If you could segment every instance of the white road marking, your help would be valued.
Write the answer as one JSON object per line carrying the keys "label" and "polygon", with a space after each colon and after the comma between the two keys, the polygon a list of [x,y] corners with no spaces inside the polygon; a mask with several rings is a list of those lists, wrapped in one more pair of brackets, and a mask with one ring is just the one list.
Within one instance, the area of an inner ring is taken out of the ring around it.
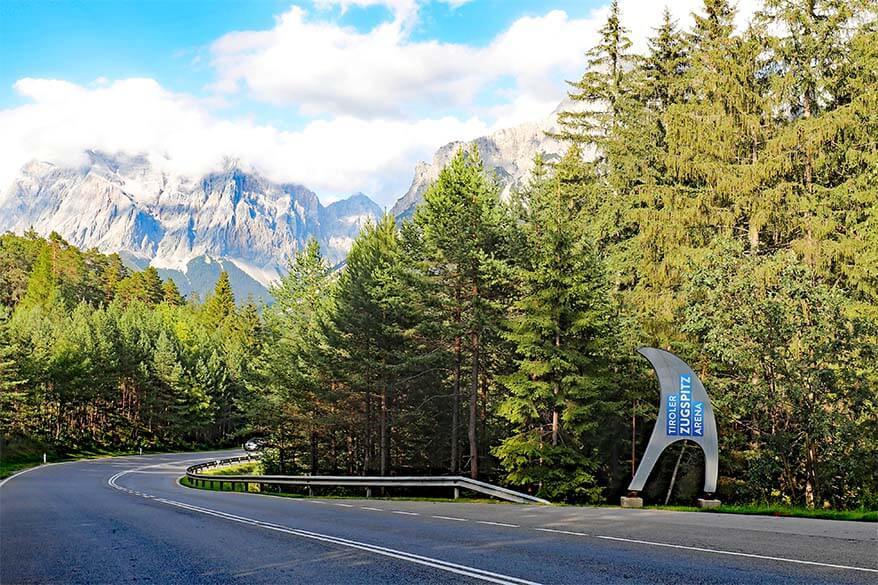
{"label": "white road marking", "polygon": [[333,503],[333,505],[341,507],[351,508],[355,507],[353,505],[342,503]]}
{"label": "white road marking", "polygon": [[[331,542],[397,558],[420,564],[431,566],[453,572],[492,582],[500,583],[538,585],[526,580],[492,573],[471,567],[463,566],[413,554],[355,541],[347,541],[341,538],[284,527],[208,509],[154,497],[155,501],[273,530],[277,530],[309,538]],[[797,564],[844,570],[878,573],[878,569],[740,552],[603,535],[590,535],[585,533],[549,528],[532,528],[537,531],[587,537],[619,542],[677,549],[689,551]],[[116,489],[130,493],[135,493],[114,483],[121,476],[154,466],[146,466],[136,469],[126,470],[116,474],[108,480],[108,484]],[[521,528],[517,525],[504,523],[476,520],[475,523],[515,528]],[[432,518],[467,522],[469,519],[435,515]],[[412,512],[393,511],[404,515],[420,515]],[[307,500],[312,503],[325,504],[329,502],[317,500]],[[349,504],[334,503],[334,505],[344,507],[355,507]],[[0,482],[0,487],[7,481],[21,474],[17,474]],[[53,464],[26,469],[23,473]],[[360,507],[368,510],[387,511],[376,508]],[[459,568],[459,570],[439,566],[439,564]],[[193,459],[179,463],[186,463],[202,459]],[[142,497],[152,497],[144,493]],[[471,574],[465,571],[470,571],[477,574]]]}
{"label": "white road marking", "polygon": [[[409,562],[476,579],[501,585],[540,585],[539,583],[514,577],[407,552],[371,544],[283,526],[176,501],[156,497],[154,501],[195,512],[213,516],[227,520],[310,539],[364,551]],[[129,491],[115,482],[130,471],[122,471],[108,479],[108,485],[118,490]]]}
{"label": "white road marking", "polygon": [[384,511],[384,510],[377,508],[371,507],[361,506],[361,509],[365,510],[376,511]]}
{"label": "white road marking", "polygon": [[393,510],[392,513],[404,515],[418,516],[420,514],[413,512],[397,510]]}
{"label": "white road marking", "polygon": [[561,530],[549,528],[534,528],[534,530],[546,532],[563,534],[579,536],[589,536],[588,534],[580,532]]}
{"label": "white road marking", "polygon": [[618,537],[596,535],[595,537],[600,539],[671,548],[715,554],[759,559],[832,568],[839,569],[860,571],[874,573],[878,573],[878,569],[843,565],[771,556],[731,551],[665,543]]}

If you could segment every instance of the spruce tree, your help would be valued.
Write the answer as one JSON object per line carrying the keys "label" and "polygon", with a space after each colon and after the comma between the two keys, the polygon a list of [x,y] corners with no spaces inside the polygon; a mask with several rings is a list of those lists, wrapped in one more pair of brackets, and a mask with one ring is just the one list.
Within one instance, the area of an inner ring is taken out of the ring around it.
{"label": "spruce tree", "polygon": [[454,304],[448,307],[448,322],[453,323],[453,335],[468,345],[470,363],[469,372],[469,409],[468,432],[471,477],[478,477],[479,446],[477,425],[478,413],[478,394],[482,377],[482,343],[486,328],[494,327],[499,311],[494,296],[498,281],[507,277],[509,269],[504,248],[508,237],[510,216],[507,208],[500,203],[497,185],[486,176],[477,148],[467,154],[460,149],[425,195],[423,205],[416,211],[415,220],[422,228],[426,246],[432,258],[432,268],[449,288],[446,298],[453,299]]}
{"label": "spruce tree", "polygon": [[168,278],[162,285],[162,302],[171,306],[180,306],[184,304],[184,300],[177,287],[175,282],[172,278]]}
{"label": "spruce tree", "polygon": [[619,121],[620,111],[629,91],[628,74],[635,61],[630,53],[631,43],[627,29],[623,26],[618,0],[612,0],[608,18],[599,31],[599,42],[586,54],[587,60],[586,71],[578,82],[570,82],[571,90],[568,95],[578,107],[572,110],[561,112],[559,119],[562,129],[558,136],[579,143],[600,145],[611,132],[614,124]]}
{"label": "spruce tree", "polygon": [[602,346],[610,334],[608,292],[601,264],[590,242],[580,227],[584,200],[579,189],[563,180],[577,172],[566,167],[583,165],[578,150],[574,146],[550,178],[541,172],[541,161],[537,161],[538,172],[523,197],[524,220],[521,224],[527,241],[528,257],[518,276],[523,295],[513,306],[507,336],[516,346],[516,372],[503,379],[511,394],[500,406],[500,413],[514,425],[516,432],[501,443],[496,452],[513,483],[537,486],[542,493],[552,498],[585,496],[593,500],[600,491],[593,474],[599,462],[589,456],[593,443],[587,430],[604,412],[599,403],[611,402],[612,394],[602,381],[606,379],[606,357]]}
{"label": "spruce tree", "polygon": [[205,323],[212,329],[217,329],[225,322],[227,318],[235,314],[235,300],[229,279],[229,275],[226,271],[222,271],[215,285],[214,292],[206,301],[203,308],[203,318]]}

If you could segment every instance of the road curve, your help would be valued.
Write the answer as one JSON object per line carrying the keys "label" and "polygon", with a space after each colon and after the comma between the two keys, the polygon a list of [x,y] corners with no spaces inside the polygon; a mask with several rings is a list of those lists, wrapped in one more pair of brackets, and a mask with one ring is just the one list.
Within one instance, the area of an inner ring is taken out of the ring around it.
{"label": "road curve", "polygon": [[4,585],[40,583],[389,583],[497,583],[507,585],[590,583],[878,583],[878,525],[865,523],[642,510],[368,500],[296,499],[187,489],[176,483],[187,465],[231,452],[121,457],[43,466],[0,484],[0,582]]}

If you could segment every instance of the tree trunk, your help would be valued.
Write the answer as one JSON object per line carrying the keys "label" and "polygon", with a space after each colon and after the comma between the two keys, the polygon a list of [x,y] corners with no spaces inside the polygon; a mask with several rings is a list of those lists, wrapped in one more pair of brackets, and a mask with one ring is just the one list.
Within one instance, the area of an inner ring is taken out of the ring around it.
{"label": "tree trunk", "polygon": [[318,436],[316,431],[312,431],[310,438],[310,454],[311,462],[310,460],[311,474],[314,475],[318,475]]}
{"label": "tree trunk", "polygon": [[[559,424],[559,417],[558,402],[560,390],[560,386],[557,380],[557,373],[553,385],[552,421],[552,445],[556,446],[558,442],[560,425]],[[556,327],[554,343],[556,350],[556,352],[560,350],[560,332]]]}
{"label": "tree trunk", "polygon": [[372,394],[371,389],[367,388],[366,393],[366,428],[364,456],[364,474],[369,475],[372,468],[372,454],[373,450],[372,437]]}
{"label": "tree trunk", "polygon": [[[451,459],[450,470],[452,474],[458,473],[460,456],[459,453],[459,428],[461,374],[462,357],[461,352],[461,339],[459,335],[455,337],[454,356],[455,363],[454,372],[453,396],[452,405],[451,442]],[[458,314],[458,323],[459,321],[459,312]]]}
{"label": "tree trunk", "polygon": [[684,441],[681,449],[677,459],[675,465],[672,475],[671,481],[667,492],[664,504],[668,505],[675,483],[676,479],[683,455],[685,451],[687,443],[688,442]]}
{"label": "tree trunk", "polygon": [[388,474],[389,468],[389,440],[388,417],[388,387],[385,385],[382,386],[380,416],[380,475],[384,476]]}
{"label": "tree trunk", "polygon": [[478,453],[477,430],[477,418],[478,416],[477,407],[479,379],[479,357],[480,343],[479,334],[476,330],[471,333],[472,357],[470,388],[468,436],[469,440],[471,478],[478,479]]}

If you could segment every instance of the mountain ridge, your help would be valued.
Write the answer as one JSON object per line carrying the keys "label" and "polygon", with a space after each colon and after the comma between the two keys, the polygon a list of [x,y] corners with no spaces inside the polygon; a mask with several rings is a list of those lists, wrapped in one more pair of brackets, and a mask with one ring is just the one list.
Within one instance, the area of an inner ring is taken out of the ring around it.
{"label": "mountain ridge", "polygon": [[[151,265],[168,273],[186,274],[194,260],[198,266],[227,260],[261,287],[260,291],[242,277],[232,282],[234,290],[268,298],[267,287],[283,273],[294,254],[311,236],[318,240],[328,261],[334,264],[342,261],[363,224],[381,216],[382,209],[362,192],[324,206],[312,190],[294,183],[274,183],[255,171],[242,169],[236,161],[226,161],[223,168],[200,176],[173,174],[158,169],[143,155],[109,154],[88,150],[88,163],[77,166],[63,166],[35,160],[25,165],[11,185],[0,196],[0,230],[21,233],[32,227],[41,235],[55,231],[75,246],[120,254],[133,266]],[[193,292],[203,293],[208,283],[190,283]]]}

